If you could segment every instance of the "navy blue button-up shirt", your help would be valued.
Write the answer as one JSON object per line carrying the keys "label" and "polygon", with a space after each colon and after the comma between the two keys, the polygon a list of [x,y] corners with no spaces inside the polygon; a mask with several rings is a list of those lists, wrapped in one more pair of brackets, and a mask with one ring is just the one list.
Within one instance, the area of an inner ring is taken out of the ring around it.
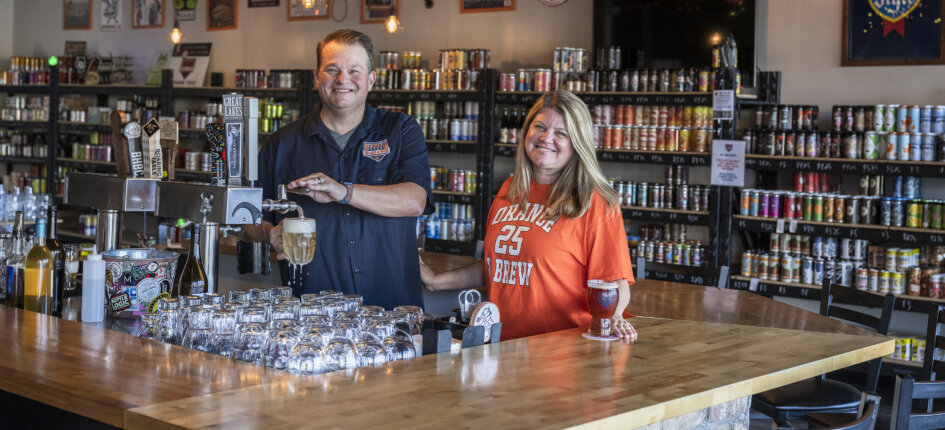
{"label": "navy blue button-up shirt", "polygon": [[[338,147],[317,112],[281,128],[259,152],[259,175],[264,199],[277,198],[277,186],[316,172],[322,172],[337,181],[376,186],[411,182],[420,185],[427,193],[426,214],[432,213],[434,209],[429,177],[429,164],[425,141],[419,125],[412,117],[367,106],[362,122],[357,126],[343,151]],[[365,305],[379,305],[389,309],[399,305],[423,305],[419,271],[415,217],[384,217],[339,203],[320,204],[306,196],[289,194],[303,209],[305,217],[315,218],[317,231],[316,249],[312,262],[302,268],[302,287],[293,286],[295,294],[314,293],[323,290],[338,290],[348,294],[362,294]],[[276,226],[283,218],[296,216],[293,212],[285,215],[267,212],[264,219]],[[293,278],[293,271],[283,260],[280,264],[283,282],[288,285]]]}

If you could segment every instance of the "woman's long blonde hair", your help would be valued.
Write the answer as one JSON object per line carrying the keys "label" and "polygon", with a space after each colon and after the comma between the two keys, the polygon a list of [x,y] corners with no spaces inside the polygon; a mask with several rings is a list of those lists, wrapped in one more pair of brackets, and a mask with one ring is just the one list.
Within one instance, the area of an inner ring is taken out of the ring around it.
{"label": "woman's long blonde hair", "polygon": [[592,197],[595,191],[603,197],[609,207],[616,209],[618,200],[616,193],[601,171],[596,156],[593,138],[593,123],[587,107],[579,98],[570,92],[562,90],[556,90],[542,95],[529,111],[522,128],[516,154],[515,171],[509,189],[509,199],[523,208],[528,200],[529,188],[533,175],[533,165],[526,152],[525,139],[530,128],[536,117],[543,109],[550,108],[562,115],[569,138],[574,149],[574,154],[564,167],[559,177],[552,186],[545,214],[545,219],[556,220],[562,215],[572,218],[582,217],[590,206]]}

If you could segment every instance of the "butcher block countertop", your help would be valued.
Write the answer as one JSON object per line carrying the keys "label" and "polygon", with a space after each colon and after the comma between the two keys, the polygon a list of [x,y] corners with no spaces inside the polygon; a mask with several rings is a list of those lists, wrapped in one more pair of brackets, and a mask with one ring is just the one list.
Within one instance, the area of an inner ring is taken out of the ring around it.
{"label": "butcher block countertop", "polygon": [[894,340],[750,293],[643,279],[632,287],[631,312],[640,339],[634,344],[583,340],[580,328],[390,363],[382,367],[356,369],[309,377],[290,375],[93,326],[1,306],[0,389],[115,426],[136,429],[227,428],[293,429],[298,428],[566,428],[587,425],[604,428],[641,426],[742,397],[892,353]]}

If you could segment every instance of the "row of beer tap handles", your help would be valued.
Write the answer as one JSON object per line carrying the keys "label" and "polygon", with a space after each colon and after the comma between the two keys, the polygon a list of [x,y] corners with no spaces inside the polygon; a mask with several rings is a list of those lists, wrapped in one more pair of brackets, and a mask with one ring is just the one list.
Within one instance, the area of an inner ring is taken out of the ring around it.
{"label": "row of beer tap handles", "polygon": [[[236,187],[254,186],[258,178],[258,129],[259,107],[258,98],[246,97],[237,93],[223,94],[223,122],[212,122],[205,127],[211,155],[211,185]],[[152,118],[142,125],[136,120],[127,118],[124,112],[115,110],[110,117],[118,175],[135,178],[148,178],[166,180],[174,180],[179,137],[177,120]]]}

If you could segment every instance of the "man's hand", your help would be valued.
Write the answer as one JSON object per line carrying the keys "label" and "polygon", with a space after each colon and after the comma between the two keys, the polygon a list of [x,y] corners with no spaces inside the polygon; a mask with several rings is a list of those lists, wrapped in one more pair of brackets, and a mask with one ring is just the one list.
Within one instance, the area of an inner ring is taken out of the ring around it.
{"label": "man's hand", "polygon": [[321,172],[319,172],[300,178],[296,179],[287,184],[287,188],[299,190],[303,189],[308,196],[317,202],[322,203],[329,203],[343,200],[347,193],[347,188]]}
{"label": "man's hand", "polygon": [[276,251],[278,260],[283,260],[287,257],[284,252],[282,235],[283,227],[281,221],[278,226],[276,226],[269,230],[269,235],[268,239],[272,249]]}

